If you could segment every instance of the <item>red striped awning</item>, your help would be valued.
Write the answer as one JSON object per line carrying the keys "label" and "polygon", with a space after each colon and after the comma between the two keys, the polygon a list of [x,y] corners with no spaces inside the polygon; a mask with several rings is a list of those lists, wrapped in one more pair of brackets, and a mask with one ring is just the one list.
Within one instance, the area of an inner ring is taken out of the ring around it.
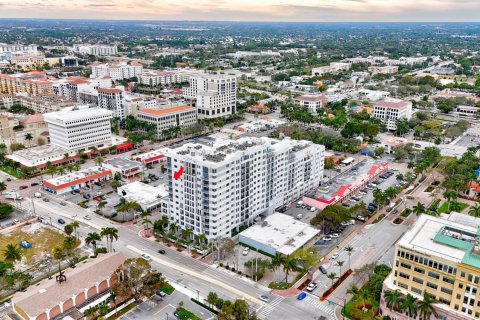
{"label": "red striped awning", "polygon": [[133,147],[133,144],[128,142],[124,143],[117,145],[117,150],[121,151],[122,150],[129,149]]}

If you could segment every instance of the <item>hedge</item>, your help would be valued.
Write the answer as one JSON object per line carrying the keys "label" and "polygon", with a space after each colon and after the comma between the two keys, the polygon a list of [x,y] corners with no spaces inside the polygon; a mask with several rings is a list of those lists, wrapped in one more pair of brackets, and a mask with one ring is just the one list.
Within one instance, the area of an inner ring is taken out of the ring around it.
{"label": "hedge", "polygon": [[193,298],[190,299],[190,300],[195,303],[211,312],[217,315],[218,315],[219,311],[218,311],[203,303]]}

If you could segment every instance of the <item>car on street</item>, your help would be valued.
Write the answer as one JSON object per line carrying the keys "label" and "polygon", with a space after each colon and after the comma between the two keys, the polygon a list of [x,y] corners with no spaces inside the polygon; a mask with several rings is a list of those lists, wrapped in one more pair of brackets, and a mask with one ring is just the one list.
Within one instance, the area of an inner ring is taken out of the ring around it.
{"label": "car on street", "polygon": [[162,249],[160,249],[159,251],[158,249],[158,253],[162,254],[166,254],[166,251]]}
{"label": "car on street", "polygon": [[357,215],[356,218],[358,220],[364,222],[366,221],[366,218],[365,217],[361,215]]}
{"label": "car on street", "polygon": [[65,224],[65,220],[64,220],[60,218],[57,220],[59,224]]}
{"label": "car on street", "polygon": [[332,260],[336,260],[339,256],[339,254],[340,253],[337,252],[333,253],[330,259]]}
{"label": "car on street", "polygon": [[322,274],[327,274],[327,271],[325,267],[323,266],[321,266],[320,265],[319,270]]}
{"label": "car on street", "polygon": [[76,192],[74,191],[69,192],[73,195],[76,195]]}
{"label": "car on street", "polygon": [[91,216],[89,215],[85,215],[84,218],[86,220],[91,220]]}
{"label": "car on street", "polygon": [[301,293],[297,295],[297,300],[303,300],[306,296],[307,294],[306,293],[302,291]]}
{"label": "car on street", "polygon": [[266,302],[268,303],[270,300],[269,296],[265,294],[263,294],[258,297],[261,301]]}
{"label": "car on street", "polygon": [[65,201],[61,201],[60,204],[60,205],[65,206],[67,205]]}
{"label": "car on street", "polygon": [[177,319],[179,316],[179,314],[177,310],[176,309],[173,313],[173,314]]}
{"label": "car on street", "polygon": [[328,235],[325,236],[321,239],[324,241],[331,241],[332,239],[332,237]]}
{"label": "car on street", "polygon": [[89,194],[84,194],[83,197],[85,199],[90,199],[91,198]]}
{"label": "car on street", "polygon": [[244,256],[248,255],[248,254],[250,250],[250,248],[245,248],[242,253]]}
{"label": "car on street", "polygon": [[79,189],[75,189],[73,192],[78,194],[79,192],[80,194],[80,190]]}
{"label": "car on street", "polygon": [[45,197],[43,199],[44,202],[49,202],[50,201],[49,198]]}
{"label": "car on street", "polygon": [[32,186],[37,186],[40,184],[36,182],[32,183],[31,183],[30,187],[31,186],[34,187]]}
{"label": "car on street", "polygon": [[41,198],[42,196],[43,195],[39,192],[35,192],[34,195],[36,198]]}
{"label": "car on street", "polygon": [[318,286],[317,283],[313,282],[312,282],[307,286],[306,290],[310,292],[314,291],[317,287]]}
{"label": "car on street", "polygon": [[28,186],[23,185],[18,188],[21,190],[23,190],[28,188]]}
{"label": "car on street", "polygon": [[146,254],[142,254],[141,257],[143,259],[147,261],[151,261],[151,257],[150,256]]}
{"label": "car on street", "polygon": [[337,233],[333,233],[329,235],[331,238],[339,238],[339,234]]}
{"label": "car on street", "polygon": [[14,224],[18,224],[20,221],[18,219],[14,219]]}

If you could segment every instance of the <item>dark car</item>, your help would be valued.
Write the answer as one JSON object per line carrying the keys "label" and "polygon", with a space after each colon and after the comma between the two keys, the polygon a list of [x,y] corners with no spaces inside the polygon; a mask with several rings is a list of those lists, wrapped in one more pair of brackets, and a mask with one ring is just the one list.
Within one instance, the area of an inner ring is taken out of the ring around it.
{"label": "dark car", "polygon": [[21,190],[26,189],[29,187],[27,186],[23,185],[18,188]]}
{"label": "dark car", "polygon": [[100,186],[101,186],[101,183],[97,181],[98,182],[94,182],[95,185]]}
{"label": "dark car", "polygon": [[49,202],[50,201],[49,198],[44,197],[43,200],[45,202]]}
{"label": "dark car", "polygon": [[78,194],[79,192],[80,194],[80,190],[79,189],[75,189],[74,192]]}
{"label": "dark car", "polygon": [[319,269],[322,274],[327,274],[328,273],[325,267],[321,266],[320,265]]}
{"label": "dark car", "polygon": [[40,184],[36,182],[32,183],[31,184],[32,188],[33,186],[37,186]]}
{"label": "dark car", "polygon": [[159,252],[157,253],[164,254],[166,253],[165,250],[161,249],[157,251]]}
{"label": "dark car", "polygon": [[118,216],[118,214],[117,213],[113,213],[111,217],[113,218]]}
{"label": "dark car", "polygon": [[77,193],[74,191],[69,192],[73,195],[75,195]]}
{"label": "dark car", "polygon": [[57,220],[59,224],[65,224],[66,223],[65,220],[64,220],[60,218],[60,219]]}
{"label": "dark car", "polygon": [[83,197],[85,199],[90,199],[91,198],[90,195],[86,194],[84,194]]}
{"label": "dark car", "polygon": [[9,182],[13,180],[11,178],[7,178],[7,179],[5,180]]}

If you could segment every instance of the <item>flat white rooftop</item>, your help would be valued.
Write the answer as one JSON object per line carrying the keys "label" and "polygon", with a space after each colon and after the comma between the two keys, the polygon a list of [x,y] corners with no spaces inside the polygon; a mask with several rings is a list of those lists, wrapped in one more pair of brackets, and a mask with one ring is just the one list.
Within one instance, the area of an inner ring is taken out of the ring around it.
{"label": "flat white rooftop", "polygon": [[147,209],[153,205],[157,204],[163,198],[168,197],[168,191],[166,185],[162,184],[156,187],[143,183],[139,181],[136,181],[131,183],[124,185],[118,188],[118,194],[125,198],[125,200],[130,202],[134,201],[138,203],[143,209]]}
{"label": "flat white rooftop", "polygon": [[279,254],[289,255],[295,252],[317,235],[320,231],[303,222],[297,220],[290,216],[280,213],[274,213],[266,218],[264,221],[251,227],[240,233],[240,237],[246,237],[275,249]]}
{"label": "flat white rooftop", "polygon": [[53,187],[54,189],[58,189],[70,186],[70,185],[86,181],[89,179],[93,179],[112,173],[108,169],[98,166],[94,166],[88,168],[57,177],[50,179],[44,181],[44,185],[49,187]]}

